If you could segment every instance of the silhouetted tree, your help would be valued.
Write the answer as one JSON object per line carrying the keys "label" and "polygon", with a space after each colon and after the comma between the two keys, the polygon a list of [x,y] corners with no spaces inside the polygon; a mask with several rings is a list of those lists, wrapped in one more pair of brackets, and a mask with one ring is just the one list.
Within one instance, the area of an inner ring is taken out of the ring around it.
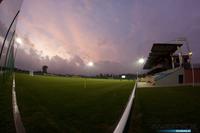
{"label": "silhouetted tree", "polygon": [[43,74],[47,74],[47,72],[48,66],[44,65],[42,68],[42,70]]}

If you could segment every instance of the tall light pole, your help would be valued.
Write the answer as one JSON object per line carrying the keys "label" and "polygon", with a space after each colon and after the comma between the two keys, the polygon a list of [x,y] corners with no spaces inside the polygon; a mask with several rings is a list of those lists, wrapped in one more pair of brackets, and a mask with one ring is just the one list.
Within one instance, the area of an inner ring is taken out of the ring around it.
{"label": "tall light pole", "polygon": [[140,66],[144,64],[145,63],[145,59],[142,57],[143,58],[139,58],[137,62],[137,63],[139,66],[137,73],[137,80],[138,82],[138,77],[140,69]]}
{"label": "tall light pole", "polygon": [[186,46],[188,51],[188,54],[190,62],[192,74],[192,84],[194,88],[195,84],[195,80],[194,67],[192,61],[192,56],[193,54],[189,45],[189,43],[186,37],[182,37],[180,38],[179,38],[175,41],[180,42],[182,42],[184,45],[184,42]]}
{"label": "tall light pole", "polygon": [[195,81],[194,72],[194,67],[192,63],[192,54],[193,54],[191,50],[188,54],[190,61],[191,68],[192,72],[192,78],[193,84],[192,82],[194,88],[195,85]]}
{"label": "tall light pole", "polygon": [[[88,69],[94,66],[94,63],[91,61],[86,64],[86,69]],[[87,78],[85,78],[84,84],[84,88],[88,87],[87,86]],[[87,70],[85,71],[87,72]],[[86,74],[87,74],[88,73],[86,73]]]}
{"label": "tall light pole", "polygon": [[23,42],[21,38],[20,37],[16,37],[15,40],[15,41],[17,44],[14,54],[14,63],[15,61],[17,52],[19,45],[23,45]]}

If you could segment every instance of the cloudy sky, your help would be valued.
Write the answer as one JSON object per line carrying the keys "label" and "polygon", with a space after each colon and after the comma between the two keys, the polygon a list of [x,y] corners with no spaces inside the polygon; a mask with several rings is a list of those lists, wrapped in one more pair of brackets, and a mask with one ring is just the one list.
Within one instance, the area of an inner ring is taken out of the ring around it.
{"label": "cloudy sky", "polygon": [[[136,60],[141,57],[147,57],[151,47],[154,42],[168,42],[180,37],[186,37],[194,54],[194,62],[199,63],[200,56],[199,52],[200,46],[200,0],[58,0],[31,0],[24,0],[22,7],[21,13],[18,19],[17,33],[23,40],[23,44],[19,46],[16,65],[19,67],[31,70],[40,70],[42,65],[49,65],[49,72],[78,74],[93,73],[120,73],[129,72],[133,73],[137,71],[139,66],[136,65]],[[93,60],[94,64],[95,64],[93,68],[88,68],[84,65]]]}

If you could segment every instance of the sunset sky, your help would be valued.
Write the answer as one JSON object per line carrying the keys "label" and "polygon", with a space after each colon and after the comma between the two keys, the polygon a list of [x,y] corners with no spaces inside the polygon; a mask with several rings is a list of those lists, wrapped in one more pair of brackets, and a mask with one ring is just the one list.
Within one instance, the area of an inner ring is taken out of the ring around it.
{"label": "sunset sky", "polygon": [[[58,0],[24,0],[19,18],[18,19],[17,32],[18,36],[22,38],[23,44],[19,46],[17,53],[17,59],[16,66],[24,69],[33,70],[40,70],[42,65],[48,65],[50,72],[60,73],[81,74],[85,74],[89,72],[94,74],[103,73],[135,73],[139,67],[136,63],[137,59],[141,57],[147,57],[153,43],[158,42],[168,42],[180,37],[187,37],[194,55],[193,59],[194,63],[199,63],[200,56],[199,52],[200,48],[200,0]],[[87,68],[86,64],[91,61],[95,62],[93,68]]]}

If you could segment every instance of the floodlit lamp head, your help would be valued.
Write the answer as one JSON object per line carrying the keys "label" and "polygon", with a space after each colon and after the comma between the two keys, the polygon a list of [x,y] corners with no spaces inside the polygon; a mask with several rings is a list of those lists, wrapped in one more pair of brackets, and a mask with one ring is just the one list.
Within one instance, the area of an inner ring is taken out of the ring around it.
{"label": "floodlit lamp head", "polygon": [[87,66],[92,67],[94,66],[94,63],[92,62],[88,62]]}
{"label": "floodlit lamp head", "polygon": [[191,50],[188,54],[190,55],[188,56],[193,56],[191,55],[193,54]]}
{"label": "floodlit lamp head", "polygon": [[21,38],[17,37],[15,40],[18,44],[22,44],[22,42]]}
{"label": "floodlit lamp head", "polygon": [[144,58],[140,58],[138,61],[138,64],[144,64],[145,60]]}
{"label": "floodlit lamp head", "polygon": [[121,78],[124,79],[126,78],[126,75],[122,75]]}

